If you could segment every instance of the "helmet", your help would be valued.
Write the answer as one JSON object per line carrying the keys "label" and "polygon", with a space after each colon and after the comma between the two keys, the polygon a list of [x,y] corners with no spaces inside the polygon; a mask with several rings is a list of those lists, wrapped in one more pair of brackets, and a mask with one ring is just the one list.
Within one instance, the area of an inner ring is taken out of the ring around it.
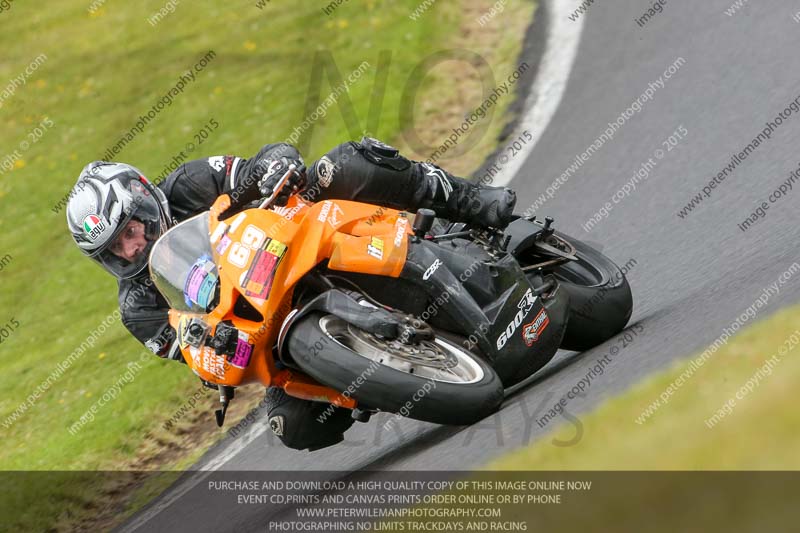
{"label": "helmet", "polygon": [[[101,161],[95,161],[84,167],[72,192],[66,210],[67,222],[73,239],[84,254],[96,261],[118,279],[134,278],[146,268],[150,250],[153,244],[166,230],[170,225],[169,207],[164,193],[148,181],[138,169],[126,164]],[[143,224],[147,246],[130,261],[122,258],[111,251],[112,246],[131,220],[137,220]]]}

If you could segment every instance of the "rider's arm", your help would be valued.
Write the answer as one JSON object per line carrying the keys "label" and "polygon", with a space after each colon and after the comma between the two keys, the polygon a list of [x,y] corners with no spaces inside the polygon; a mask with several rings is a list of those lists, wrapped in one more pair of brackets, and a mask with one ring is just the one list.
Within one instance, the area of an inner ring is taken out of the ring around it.
{"label": "rider's arm", "polygon": [[220,195],[227,192],[234,186],[241,175],[241,166],[248,160],[230,155],[224,156],[214,156],[207,158],[190,161],[182,165],[168,176],[162,188],[169,202],[172,216],[178,221],[182,221],[194,215],[207,210]]}
{"label": "rider's arm", "polygon": [[284,143],[266,144],[254,157],[247,159],[234,156],[217,156],[191,161],[181,166],[168,177],[163,189],[169,201],[173,217],[180,221],[208,209],[219,196],[226,193],[237,203],[244,204],[260,199],[262,195],[257,184],[271,161],[285,157],[302,161],[300,154],[294,146]]}
{"label": "rider's arm", "polygon": [[175,336],[174,329],[168,324],[168,305],[148,277],[130,280],[120,280],[119,285],[119,300],[121,320],[130,333],[155,354],[164,358],[168,353]]}

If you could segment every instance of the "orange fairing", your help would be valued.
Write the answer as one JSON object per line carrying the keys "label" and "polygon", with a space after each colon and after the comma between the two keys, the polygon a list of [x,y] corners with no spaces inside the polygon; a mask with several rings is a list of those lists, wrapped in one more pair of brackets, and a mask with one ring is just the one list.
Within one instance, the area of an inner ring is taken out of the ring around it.
{"label": "orange fairing", "polygon": [[[303,398],[328,401],[347,407],[355,407],[355,402],[330,388],[319,385],[306,376],[277,368],[272,353],[280,326],[291,309],[292,292],[298,281],[320,262],[327,260],[330,269],[394,277],[398,277],[404,266],[407,252],[407,235],[412,232],[406,213],[351,201],[326,201],[315,204],[307,203],[294,195],[286,207],[271,209],[250,209],[222,221],[216,219],[230,204],[229,196],[223,195],[211,207],[209,223],[210,243],[219,274],[219,304],[207,315],[199,315],[170,310],[170,322],[178,333],[178,341],[189,366],[202,378],[210,382],[234,386],[255,382],[268,386],[283,386],[289,394]],[[239,333],[235,354],[219,355],[207,343],[198,349],[186,342],[186,329],[192,317],[200,318],[210,327],[209,338],[216,333],[217,323],[230,321]],[[234,315],[234,305],[238,298],[245,298],[262,316],[263,320],[251,320]]]}

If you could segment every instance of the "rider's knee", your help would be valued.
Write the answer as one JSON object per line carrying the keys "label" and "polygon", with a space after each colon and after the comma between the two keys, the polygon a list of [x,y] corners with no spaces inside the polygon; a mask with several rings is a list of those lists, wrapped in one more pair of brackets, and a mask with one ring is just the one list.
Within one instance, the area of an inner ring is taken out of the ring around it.
{"label": "rider's knee", "polygon": [[339,443],[343,440],[345,431],[354,423],[349,409],[338,408],[326,403],[310,401],[292,397],[288,395],[280,388],[270,388],[267,392],[267,415],[271,430],[287,447],[299,450],[307,450],[312,451]]}
{"label": "rider's knee", "polygon": [[313,183],[317,183],[321,188],[330,189],[337,194],[349,197],[364,178],[373,178],[389,180],[398,179],[406,179],[414,172],[415,163],[402,156],[397,149],[373,139],[365,138],[358,142],[352,141],[340,144],[329,151],[309,167],[309,172]]}

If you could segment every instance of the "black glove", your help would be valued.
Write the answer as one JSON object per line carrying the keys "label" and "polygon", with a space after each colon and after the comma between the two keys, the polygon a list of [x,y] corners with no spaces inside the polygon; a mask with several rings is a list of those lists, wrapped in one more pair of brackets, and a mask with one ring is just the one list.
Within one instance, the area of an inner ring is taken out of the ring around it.
{"label": "black glove", "polygon": [[296,168],[274,201],[272,205],[284,206],[292,194],[301,191],[307,182],[306,168],[302,161],[285,157],[278,159],[264,159],[258,163],[258,170],[265,169],[257,184],[260,192],[263,197],[270,196],[281,178],[286,174],[292,164],[296,166]]}

